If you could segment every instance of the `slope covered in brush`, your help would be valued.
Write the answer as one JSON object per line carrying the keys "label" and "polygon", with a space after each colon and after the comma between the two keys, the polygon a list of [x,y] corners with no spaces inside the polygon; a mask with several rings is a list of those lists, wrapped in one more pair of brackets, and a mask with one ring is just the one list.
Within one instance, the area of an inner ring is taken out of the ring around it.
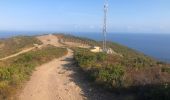
{"label": "slope covered in brush", "polygon": [[28,36],[16,36],[18,37],[14,37],[6,39],[1,39],[0,42],[0,58],[2,58],[6,56],[8,56],[17,52],[20,51],[25,48],[32,47],[34,43],[35,44],[41,44],[41,42],[34,37]]}
{"label": "slope covered in brush", "polygon": [[[75,47],[73,48],[74,52],[74,56],[77,63],[88,75],[90,79],[91,79],[96,83],[104,86],[111,89],[112,90],[118,90],[120,93],[125,92],[134,92],[135,96],[136,96],[137,100],[161,100],[159,99],[165,100],[169,100],[170,98],[169,93],[170,95],[170,65],[156,60],[155,59],[145,55],[144,54],[129,48],[116,43],[110,42],[108,42],[108,47],[111,48],[116,52],[122,55],[122,56],[118,55],[101,53],[94,53],[90,51],[90,49],[77,48]],[[92,46],[102,46],[102,44],[103,43],[91,40],[89,44],[89,39],[71,36],[63,36],[63,37],[66,41],[77,42],[86,43]]]}
{"label": "slope covered in brush", "polygon": [[20,89],[21,84],[28,79],[29,79],[32,73],[35,69],[35,68],[56,58],[58,58],[62,56],[67,54],[67,49],[63,48],[59,48],[49,45],[41,49],[37,49],[17,56],[10,59],[6,60],[2,62],[0,62],[0,100],[9,100],[9,98],[14,96],[17,92],[17,89]]}

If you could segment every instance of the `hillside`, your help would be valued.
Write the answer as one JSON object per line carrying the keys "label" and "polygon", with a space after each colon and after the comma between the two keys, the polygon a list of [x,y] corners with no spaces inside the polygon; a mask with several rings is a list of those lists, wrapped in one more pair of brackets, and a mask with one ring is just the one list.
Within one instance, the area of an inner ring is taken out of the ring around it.
{"label": "hillside", "polygon": [[[95,41],[90,39],[61,34],[51,34],[49,35],[45,35],[33,37],[21,36],[0,40],[0,47],[2,52],[0,52],[1,58],[15,54],[27,48],[36,46],[32,44],[41,44],[41,48],[35,48],[23,53],[4,60],[0,61],[0,99],[13,99],[18,92],[19,91],[23,92],[16,97],[20,100],[54,100],[61,100],[59,99],[66,100],[106,100],[113,100],[113,98],[116,100],[170,100],[170,65],[156,60],[155,59],[141,53],[125,46],[118,44],[119,43],[108,42],[108,48],[111,48],[116,53],[110,54],[100,52],[96,53],[90,51],[92,46],[97,46],[102,47],[102,41]],[[23,85],[24,88],[19,88]],[[25,82],[27,84],[22,84]]]}
{"label": "hillside", "polygon": [[21,87],[24,82],[28,80],[36,68],[37,67],[54,59],[62,56],[67,54],[67,50],[65,48],[61,48],[53,46],[48,44],[46,45],[42,44],[42,42],[35,37],[23,36],[16,36],[18,37],[14,37],[6,39],[1,40],[0,58],[1,57],[5,57],[19,52],[27,48],[34,47],[33,43],[34,44],[40,44],[44,45],[40,48],[36,48],[12,57],[4,60],[0,61],[0,100],[6,100],[11,99],[13,100],[18,91]]}
{"label": "hillside", "polygon": [[[107,88],[117,92],[120,94],[127,93],[131,92],[134,93],[137,100],[169,100],[170,98],[169,93],[170,95],[170,65],[156,60],[139,52],[129,48],[116,43],[108,42],[108,47],[113,49],[116,52],[122,55],[123,55],[123,57],[118,55],[113,55],[101,53],[94,53],[89,50],[91,49],[85,48],[85,49],[77,47],[71,47],[74,51],[74,56],[77,63],[88,75],[88,77],[94,81],[94,82]],[[68,35],[65,35],[61,37],[65,42],[80,42],[83,44],[88,44],[92,46],[102,46],[102,43],[84,38],[77,37]]]}
{"label": "hillside", "polygon": [[10,55],[20,51],[26,48],[33,47],[34,45],[32,44],[42,44],[39,40],[34,37],[30,36],[16,36],[18,37],[14,37],[5,39],[1,39],[0,42],[0,58],[2,58]]}

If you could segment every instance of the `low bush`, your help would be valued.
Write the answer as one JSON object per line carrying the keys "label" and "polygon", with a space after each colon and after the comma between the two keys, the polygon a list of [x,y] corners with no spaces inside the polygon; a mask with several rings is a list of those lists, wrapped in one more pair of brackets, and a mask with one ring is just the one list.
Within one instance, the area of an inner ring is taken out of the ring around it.
{"label": "low bush", "polygon": [[124,72],[124,68],[120,65],[111,65],[106,68],[99,69],[99,73],[97,77],[97,79],[109,85],[109,86],[119,88],[117,87],[122,87],[123,78]]}
{"label": "low bush", "polygon": [[102,61],[106,60],[107,56],[107,54],[105,53],[99,52],[101,53],[97,53],[97,59],[98,61]]}
{"label": "low bush", "polygon": [[[97,83],[104,84],[110,88],[111,87],[121,87],[122,85],[122,79],[124,74],[124,70],[125,71],[123,66],[116,64],[109,64],[108,61],[106,65],[105,63],[108,58],[107,54],[103,53],[95,53],[88,51],[90,50],[84,49],[75,49],[75,58],[78,63],[78,65],[82,68],[87,72],[88,72],[89,76],[93,78]],[[102,65],[105,64],[104,66]]]}
{"label": "low bush", "polygon": [[89,50],[84,50],[80,49],[76,52],[75,53],[75,58],[78,62],[81,67],[84,67],[89,68],[93,66],[97,60],[97,58],[95,54],[91,52],[87,51]]}

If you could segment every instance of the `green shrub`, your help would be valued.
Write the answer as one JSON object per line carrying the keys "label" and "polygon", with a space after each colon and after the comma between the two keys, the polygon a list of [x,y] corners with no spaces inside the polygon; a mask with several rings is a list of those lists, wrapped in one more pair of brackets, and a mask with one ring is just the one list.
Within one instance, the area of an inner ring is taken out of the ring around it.
{"label": "green shrub", "polygon": [[102,61],[106,60],[107,56],[107,54],[105,53],[99,52],[101,53],[97,53],[97,59],[98,61]]}
{"label": "green shrub", "polygon": [[81,50],[75,53],[75,58],[78,62],[81,67],[85,67],[89,68],[93,66],[93,65],[97,60],[97,58],[95,54],[91,52],[85,50]]}
{"label": "green shrub", "polygon": [[9,68],[2,67],[4,68],[0,68],[0,80],[2,81],[11,79],[11,73],[9,72]]}
{"label": "green shrub", "polygon": [[109,66],[106,68],[101,69],[99,70],[98,79],[109,84],[110,85],[114,87],[121,87],[122,85],[122,80],[124,73],[124,68],[120,65],[115,65],[113,66]]}
{"label": "green shrub", "polygon": [[88,69],[88,71],[89,76],[96,80],[96,82],[104,83],[105,84],[106,82],[107,86],[112,87],[121,87],[122,83],[122,79],[124,75],[124,67],[120,66],[122,65],[116,64],[109,64],[109,63],[104,66],[101,64],[104,63],[107,59],[107,54],[103,53],[95,53],[88,51],[90,50],[82,49],[76,49],[75,52],[75,58],[79,65],[81,67],[85,70],[87,71],[86,69]]}

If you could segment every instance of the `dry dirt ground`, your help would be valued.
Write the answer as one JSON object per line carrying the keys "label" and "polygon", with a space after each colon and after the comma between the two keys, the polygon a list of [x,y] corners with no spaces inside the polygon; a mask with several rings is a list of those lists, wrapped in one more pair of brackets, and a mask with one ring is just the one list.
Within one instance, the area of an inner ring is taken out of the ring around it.
{"label": "dry dirt ground", "polygon": [[[58,47],[63,46],[58,43],[58,38],[56,36],[52,35],[44,35],[42,36],[36,37],[44,44],[37,46],[40,48],[46,45],[50,44],[55,46]],[[8,59],[11,58],[15,57],[19,55],[30,51],[36,48],[37,47],[32,47],[25,49],[19,52],[6,57],[0,59],[0,61],[3,61]],[[0,47],[2,46],[4,45],[0,45]]]}
{"label": "dry dirt ground", "polygon": [[59,40],[56,36],[49,34],[51,35],[46,35],[38,36],[37,38],[45,45],[51,44],[52,45],[57,47],[61,47],[62,46],[59,42]]}
{"label": "dry dirt ground", "polygon": [[0,59],[0,61],[3,61],[8,59],[11,58],[15,57],[19,55],[30,51],[36,48],[34,47],[30,47],[32,48],[28,48],[23,50],[19,52],[6,57]]}
{"label": "dry dirt ground", "polygon": [[73,42],[63,42],[63,44],[67,45],[69,47],[76,47],[85,48],[89,48],[92,47],[86,44],[77,43]]}
{"label": "dry dirt ground", "polygon": [[4,46],[3,42],[2,45],[0,42],[0,50],[3,46],[4,48]]}
{"label": "dry dirt ground", "polygon": [[65,65],[69,64],[69,61],[66,61],[72,58],[72,53],[69,49],[69,53],[65,56],[61,58],[57,59],[54,60],[39,67],[36,70],[33,74],[30,80],[26,85],[26,86],[21,94],[19,98],[21,100],[81,100],[85,97],[82,96],[83,94],[82,90],[72,81],[71,77],[68,77],[74,72],[70,70],[71,71],[64,69]]}
{"label": "dry dirt ground", "polygon": [[[75,63],[74,62],[73,57],[73,53],[69,48],[68,50],[68,54],[58,59],[54,59],[54,60],[50,62],[37,67],[36,71],[34,72],[33,73],[30,79],[25,85],[25,86],[21,92],[22,93],[18,95],[19,100],[118,100],[122,98],[120,96],[116,96],[112,93],[106,91],[102,89],[96,88],[98,87],[89,83],[84,74],[78,66],[77,68]],[[50,35],[45,35],[47,36],[42,36],[37,38],[44,42],[43,43],[47,44],[51,44],[57,46],[61,46],[58,42],[57,37]],[[48,43],[45,42],[47,41]]]}

